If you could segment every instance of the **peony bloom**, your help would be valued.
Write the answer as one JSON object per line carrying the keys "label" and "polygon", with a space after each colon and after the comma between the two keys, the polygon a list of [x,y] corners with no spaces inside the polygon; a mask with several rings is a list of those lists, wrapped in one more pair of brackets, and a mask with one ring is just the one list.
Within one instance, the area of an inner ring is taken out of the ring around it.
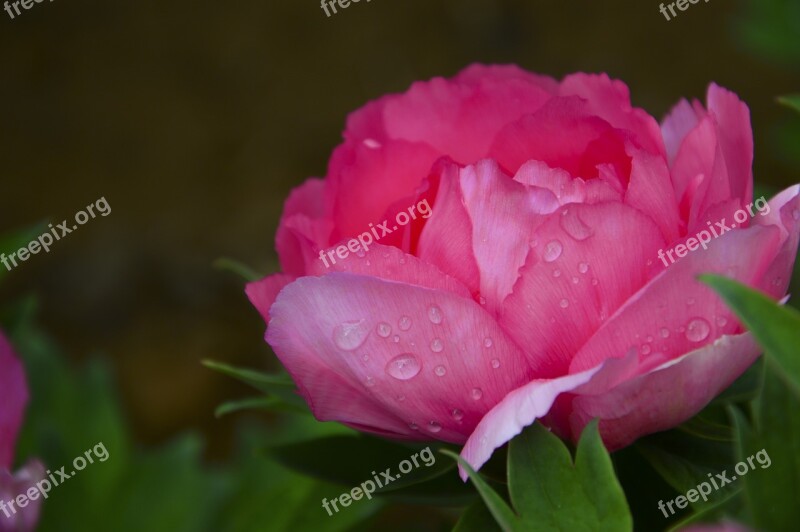
{"label": "peony bloom", "polygon": [[[662,124],[630,103],[627,86],[604,75],[574,74],[559,82],[509,66],[472,66],[449,79],[415,83],[406,93],[374,100],[348,118],[343,143],[333,153],[326,178],[306,180],[287,200],[275,241],[283,271],[246,287],[249,298],[268,323],[266,339],[294,379],[318,420],[336,420],[363,431],[398,439],[435,439],[465,444],[462,454],[477,469],[496,449],[538,418],[565,439],[576,440],[589,420],[600,418],[600,433],[610,450],[626,446],[641,436],[675,426],[699,411],[756,360],[760,350],[719,298],[695,278],[702,273],[721,273],[779,298],[785,295],[798,244],[798,186],[754,207],[752,170],[753,146],[748,107],[731,92],[711,84],[706,103],[681,101]],[[699,247],[696,235],[714,229],[715,236]]]}
{"label": "peony bloom", "polygon": [[23,367],[12,351],[12,347],[4,336],[0,332],[0,416],[0,532],[27,532],[33,530],[37,521],[41,499],[32,501],[23,508],[13,508],[7,504],[34,485],[36,481],[44,477],[45,471],[43,466],[35,461],[31,461],[14,476],[9,471],[13,464],[14,448],[16,440],[22,421],[24,409],[28,399],[28,394]]}

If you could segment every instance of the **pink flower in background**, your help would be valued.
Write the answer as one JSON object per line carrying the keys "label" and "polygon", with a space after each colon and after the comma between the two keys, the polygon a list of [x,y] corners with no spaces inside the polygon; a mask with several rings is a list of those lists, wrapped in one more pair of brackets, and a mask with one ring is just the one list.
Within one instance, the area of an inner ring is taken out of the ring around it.
{"label": "pink flower in background", "polygon": [[[559,82],[509,66],[474,66],[451,78],[415,83],[408,92],[375,100],[349,117],[343,143],[333,153],[325,179],[309,179],[288,197],[276,238],[283,272],[247,286],[247,294],[268,323],[266,339],[294,379],[318,420],[337,420],[359,430],[394,438],[465,443],[462,455],[477,468],[498,448],[538,418],[566,439],[575,440],[589,420],[599,417],[601,435],[610,450],[625,446],[641,436],[675,426],[695,414],[745,370],[758,357],[759,349],[718,297],[695,279],[699,273],[721,273],[780,298],[786,291],[798,244],[798,186],[775,196],[762,214],[730,228],[707,245],[665,267],[657,253],[672,249],[723,219],[730,227],[735,213],[752,203],[752,136],[748,108],[732,93],[711,84],[706,103],[681,101],[662,124],[630,104],[627,86],[604,75],[574,74]],[[344,243],[425,200],[433,212],[381,237],[380,243],[325,268],[318,253]]]}
{"label": "pink flower in background", "polygon": [[11,345],[0,331],[0,532],[26,532],[34,529],[38,518],[41,500],[31,501],[23,508],[11,508],[7,504],[19,495],[23,494],[39,480],[44,477],[45,469],[39,462],[32,461],[14,475],[9,471],[13,465],[14,450],[16,439],[22,423],[24,409],[28,399],[28,392],[23,367],[14,354]]}

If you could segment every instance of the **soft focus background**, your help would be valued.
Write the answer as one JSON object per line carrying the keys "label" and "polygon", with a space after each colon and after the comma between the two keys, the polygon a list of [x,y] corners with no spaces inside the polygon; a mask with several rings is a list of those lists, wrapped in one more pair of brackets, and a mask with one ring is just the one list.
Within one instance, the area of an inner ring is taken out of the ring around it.
{"label": "soft focus background", "polygon": [[241,278],[211,266],[218,257],[233,257],[265,274],[278,268],[272,242],[284,199],[306,177],[324,175],[328,156],[339,141],[346,114],[383,93],[403,91],[415,80],[451,75],[472,62],[511,63],[558,78],[573,71],[606,72],[630,85],[633,102],[660,119],[680,97],[703,97],[710,80],[733,90],[750,105],[756,141],[755,179],[770,191],[800,181],[800,150],[800,119],[774,101],[776,96],[800,90],[800,1],[714,1],[696,4],[667,23],[654,0],[552,2],[541,0],[374,0],[353,5],[327,19],[317,0],[217,2],[60,1],[40,3],[13,20],[0,11],[0,234],[44,221],[59,222],[104,195],[113,210],[110,216],[96,218],[54,246],[49,255],[36,255],[9,274],[0,291],[0,302],[10,303],[32,293],[39,299],[39,318],[76,367],[94,354],[109,360],[123,412],[139,445],[158,445],[191,428],[206,436],[205,459],[215,464],[230,457],[236,416],[214,419],[213,408],[225,400],[246,395],[245,388],[199,364],[206,357],[257,368],[277,367],[262,339],[264,324],[243,296]]}

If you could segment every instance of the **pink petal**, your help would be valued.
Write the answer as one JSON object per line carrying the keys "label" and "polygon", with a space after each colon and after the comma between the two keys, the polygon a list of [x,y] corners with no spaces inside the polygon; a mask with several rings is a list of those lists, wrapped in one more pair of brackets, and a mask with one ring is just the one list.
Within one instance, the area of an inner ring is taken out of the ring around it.
{"label": "pink petal", "polygon": [[752,200],[753,175],[752,171],[753,159],[753,140],[749,109],[745,103],[740,100],[736,94],[712,83],[709,88],[707,96],[708,112],[715,117],[718,128],[718,138],[728,172],[728,182],[732,197],[741,199],[745,204]]}
{"label": "pink petal", "polygon": [[659,227],[664,238],[668,242],[675,241],[682,230],[678,203],[672,184],[671,177],[665,161],[662,156],[649,153],[629,147],[629,152],[632,156],[632,164],[630,180],[625,196],[625,203],[634,207],[650,217]]}
{"label": "pink petal", "polygon": [[641,109],[632,107],[628,87],[622,82],[618,80],[611,80],[607,74],[593,74],[577,73],[566,77],[562,82],[559,89],[559,96],[579,96],[587,100],[589,112],[600,117],[616,128],[628,130],[634,134],[633,139],[640,146],[652,154],[663,156],[665,151],[659,126],[655,119]]}
{"label": "pink petal", "polygon": [[474,302],[451,293],[351,274],[331,273],[320,278],[308,277],[299,279],[284,289],[271,309],[272,320],[267,331],[267,340],[292,376],[317,417],[322,420],[337,420],[404,437],[463,442],[484,414],[509,391],[529,381],[531,373],[523,355],[487,312]]}
{"label": "pink petal", "polygon": [[279,227],[276,236],[276,246],[283,271],[289,274],[298,275],[304,275],[306,265],[315,248],[326,245],[331,231],[331,224],[324,219],[329,210],[325,200],[325,182],[319,179],[312,178],[293,190],[285,203]]}
{"label": "pink petal", "polygon": [[622,201],[622,195],[603,179],[592,179],[586,180],[579,178],[573,178],[567,171],[557,168],[552,168],[540,161],[529,161],[522,165],[514,177],[515,181],[525,184],[549,190],[557,199],[560,205],[565,205],[569,203],[584,203],[591,204],[609,201]]}
{"label": "pink petal", "polygon": [[768,202],[770,212],[755,216],[754,224],[771,226],[779,228],[781,232],[781,239],[780,250],[764,276],[758,287],[777,299],[783,297],[789,285],[797,256],[798,246],[800,239],[800,185],[795,185],[781,192]]}
{"label": "pink petal", "polygon": [[[402,96],[387,102],[384,117],[389,137],[425,143],[435,148],[438,153],[449,156],[463,164],[470,164],[487,157],[490,145],[501,128],[523,114],[533,112],[541,107],[552,96],[542,84],[542,78],[516,71],[506,67],[473,67],[452,80],[436,78],[429,81],[416,83]],[[492,72],[497,75],[479,78],[475,74],[479,72]]]}
{"label": "pink petal", "polygon": [[526,348],[526,354],[538,377],[554,377],[565,374],[574,355],[605,320],[649,279],[648,271],[656,259],[658,249],[666,244],[653,221],[636,210],[618,203],[604,203],[595,205],[570,204],[554,215],[537,230],[534,237],[537,245],[531,250],[512,294],[505,301],[498,321],[517,344]]}
{"label": "pink petal", "polygon": [[705,115],[705,111],[699,114],[687,100],[683,99],[674,106],[664,121],[661,127],[663,137],[670,166],[673,164],[678,151],[686,135],[696,127],[699,122]]}
{"label": "pink petal", "polygon": [[23,507],[16,506],[12,507],[9,503],[19,495],[24,494],[38,482],[45,478],[45,466],[35,460],[31,460],[20,470],[14,475],[0,467],[0,501],[6,503],[5,512],[0,515],[0,532],[33,532],[39,519],[40,509],[42,502],[42,497],[31,500]]}
{"label": "pink petal", "polygon": [[248,283],[245,289],[246,294],[251,302],[263,317],[266,323],[270,322],[269,310],[280,292],[285,286],[294,281],[296,277],[289,275],[277,273],[269,276],[261,280]]}
{"label": "pink petal", "polygon": [[22,423],[25,406],[28,400],[28,391],[25,379],[24,368],[13,352],[12,346],[0,331],[0,387],[3,397],[0,407],[0,469],[9,468],[13,461],[16,438]]}

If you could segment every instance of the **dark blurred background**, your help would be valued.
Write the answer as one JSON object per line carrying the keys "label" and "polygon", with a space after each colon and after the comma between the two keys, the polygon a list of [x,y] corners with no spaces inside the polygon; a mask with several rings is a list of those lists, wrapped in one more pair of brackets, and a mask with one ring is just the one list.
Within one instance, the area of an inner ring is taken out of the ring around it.
{"label": "dark blurred background", "polygon": [[383,93],[403,91],[415,80],[451,75],[472,62],[511,63],[558,78],[573,71],[606,72],[630,85],[633,101],[660,119],[680,97],[703,97],[710,80],[734,90],[750,105],[756,140],[756,180],[777,189],[800,180],[788,145],[800,141],[797,119],[775,102],[775,96],[800,91],[800,56],[783,46],[780,57],[770,49],[775,39],[797,28],[798,1],[791,1],[797,20],[771,18],[767,5],[786,1],[700,2],[667,23],[654,0],[623,0],[557,2],[540,0],[364,0],[327,19],[317,0],[219,2],[43,1],[13,20],[0,11],[0,163],[0,234],[45,220],[59,222],[104,196],[113,210],[110,216],[95,219],[13,271],[0,291],[0,302],[36,293],[44,325],[77,363],[94,353],[112,359],[124,405],[141,443],[158,443],[187,428],[201,429],[210,439],[209,456],[224,456],[230,445],[231,419],[214,420],[213,409],[220,402],[246,394],[236,383],[199,365],[205,357],[258,368],[275,367],[263,337],[264,323],[244,298],[241,279],[211,266],[217,257],[233,257],[267,274],[278,268],[272,241],[285,196],[307,177],[324,174],[328,155],[339,141],[346,114]]}

